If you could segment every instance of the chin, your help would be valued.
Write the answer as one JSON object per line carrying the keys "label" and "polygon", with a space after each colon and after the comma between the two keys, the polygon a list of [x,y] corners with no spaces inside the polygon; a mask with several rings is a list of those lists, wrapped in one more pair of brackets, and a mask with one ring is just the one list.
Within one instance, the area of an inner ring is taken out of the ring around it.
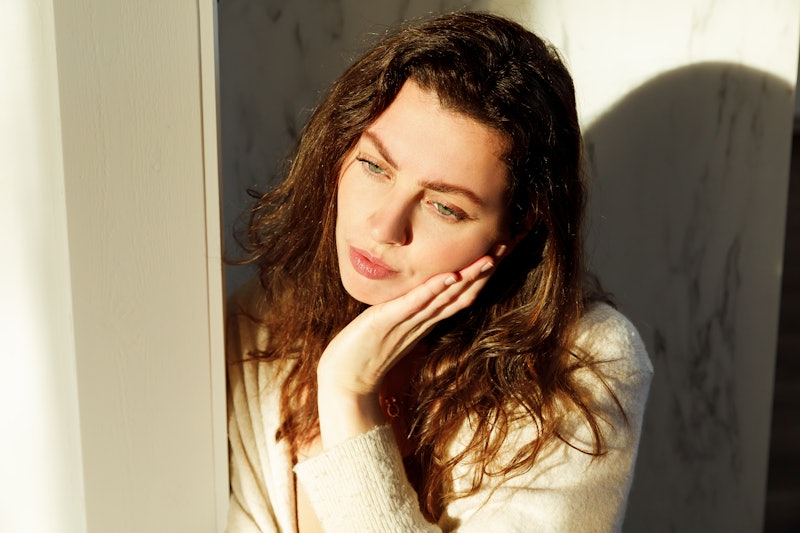
{"label": "chin", "polygon": [[365,291],[355,291],[349,290],[345,287],[346,292],[354,299],[363,304],[370,306],[376,305],[384,302],[389,300],[391,298],[382,298],[378,295],[373,292]]}
{"label": "chin", "polygon": [[399,294],[388,293],[384,288],[378,288],[361,285],[355,286],[342,280],[342,283],[345,290],[352,298],[368,306],[376,305],[390,300],[401,295]]}

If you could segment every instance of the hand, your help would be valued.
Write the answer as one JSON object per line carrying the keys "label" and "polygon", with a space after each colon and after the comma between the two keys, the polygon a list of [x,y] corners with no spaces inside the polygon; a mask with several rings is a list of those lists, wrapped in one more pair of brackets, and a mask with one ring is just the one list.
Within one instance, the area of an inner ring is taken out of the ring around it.
{"label": "hand", "polygon": [[475,299],[494,269],[495,259],[489,256],[483,256],[459,272],[438,274],[402,296],[390,301],[370,307],[344,328],[329,344],[323,353],[317,371],[320,426],[324,448],[384,423],[378,402],[378,393],[386,373],[404,356],[440,321],[469,306]]}

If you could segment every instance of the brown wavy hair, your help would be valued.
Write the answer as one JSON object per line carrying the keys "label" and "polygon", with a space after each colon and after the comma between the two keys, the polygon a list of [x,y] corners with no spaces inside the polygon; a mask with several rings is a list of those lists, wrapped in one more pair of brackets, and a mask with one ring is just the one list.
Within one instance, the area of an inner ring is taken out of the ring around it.
{"label": "brown wavy hair", "polygon": [[[582,228],[585,194],[581,171],[582,146],[572,80],[556,51],[534,34],[512,21],[486,13],[463,12],[446,15],[388,33],[334,83],[328,94],[312,114],[286,166],[284,182],[258,199],[242,242],[246,255],[241,262],[258,264],[268,315],[255,318],[270,332],[268,348],[254,356],[290,363],[281,401],[283,422],[276,438],[287,439],[293,451],[317,436],[316,369],[321,353],[334,335],[366,308],[347,294],[340,283],[334,238],[338,176],[345,157],[371,123],[388,107],[408,79],[437,94],[445,108],[471,117],[501,133],[508,142],[504,160],[509,170],[511,234],[524,235],[495,273],[472,306],[437,325],[425,340],[430,352],[412,383],[410,401],[414,449],[406,468],[419,496],[421,509],[428,519],[436,521],[449,501],[464,495],[454,493],[451,484],[454,466],[465,460],[477,464],[471,492],[475,493],[485,476],[512,475],[530,467],[546,446],[563,437],[558,427],[563,406],[582,415],[594,436],[593,446],[585,453],[602,454],[603,439],[598,420],[574,380],[575,369],[589,366],[588,358],[574,352],[576,328],[587,299],[584,278]],[[513,423],[535,424],[539,437],[515,451],[513,460],[499,464],[501,447]],[[448,457],[448,446],[468,419],[474,429],[471,441],[454,457]]]}

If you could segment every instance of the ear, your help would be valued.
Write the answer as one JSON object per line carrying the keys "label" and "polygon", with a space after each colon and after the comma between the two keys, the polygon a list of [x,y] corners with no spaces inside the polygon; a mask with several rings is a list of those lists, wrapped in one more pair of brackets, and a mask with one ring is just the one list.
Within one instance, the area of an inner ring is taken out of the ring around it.
{"label": "ear", "polygon": [[499,256],[492,254],[497,258],[507,255],[515,248],[517,244],[523,240],[530,232],[534,226],[536,221],[536,216],[531,210],[528,214],[523,222],[518,227],[517,231],[512,231],[511,236],[505,240],[499,241],[493,250],[499,249],[500,246],[503,246],[501,255]]}
{"label": "ear", "polygon": [[530,231],[526,229],[523,229],[508,239],[498,241],[491,249],[488,253],[496,260],[500,260],[512,252],[515,247]]}

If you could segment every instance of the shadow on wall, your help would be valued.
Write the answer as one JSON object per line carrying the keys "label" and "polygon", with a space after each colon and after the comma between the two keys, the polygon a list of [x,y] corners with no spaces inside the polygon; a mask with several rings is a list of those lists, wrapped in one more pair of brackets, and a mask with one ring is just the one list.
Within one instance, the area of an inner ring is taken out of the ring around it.
{"label": "shadow on wall", "polygon": [[769,431],[791,133],[792,86],[783,80],[739,65],[706,62],[662,74],[629,94],[584,131],[591,187],[588,247],[589,261],[625,312],[640,329],[656,369],[625,530],[634,531],[761,531],[765,496]]}

